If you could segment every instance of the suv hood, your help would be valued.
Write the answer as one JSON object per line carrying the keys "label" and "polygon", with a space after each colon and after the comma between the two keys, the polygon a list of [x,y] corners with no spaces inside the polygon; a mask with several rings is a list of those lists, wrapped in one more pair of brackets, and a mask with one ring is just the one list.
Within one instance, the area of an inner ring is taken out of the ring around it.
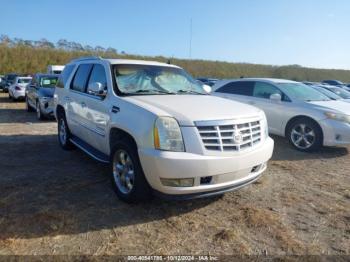
{"label": "suv hood", "polygon": [[256,117],[263,114],[261,110],[255,107],[238,102],[222,98],[209,95],[147,95],[145,96],[138,96],[126,97],[127,100],[144,108],[154,113],[159,116],[170,116],[176,118],[181,126],[194,126],[194,121],[223,120],[242,118]]}
{"label": "suv hood", "polygon": [[316,106],[320,109],[326,110],[337,111],[344,114],[350,115],[350,108],[349,103],[344,101],[339,101],[332,100],[328,101],[317,101],[307,102]]}
{"label": "suv hood", "polygon": [[53,97],[55,90],[55,88],[42,88],[44,87],[38,89],[40,90],[38,91],[41,96],[46,97],[51,97],[49,98]]}

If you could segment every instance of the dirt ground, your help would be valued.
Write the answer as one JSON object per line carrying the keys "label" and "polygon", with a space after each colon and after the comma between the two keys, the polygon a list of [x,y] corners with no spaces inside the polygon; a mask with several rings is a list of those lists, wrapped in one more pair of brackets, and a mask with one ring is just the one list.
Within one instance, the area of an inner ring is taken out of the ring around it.
{"label": "dirt ground", "polygon": [[8,101],[7,94],[0,93],[0,254],[23,254],[102,255],[142,255],[227,254],[273,255],[296,254],[332,254],[339,255],[350,254],[350,148],[326,148],[314,154],[300,153],[291,148],[285,140],[275,137],[275,152],[263,177],[254,184],[221,197],[182,202],[168,202],[158,199],[146,204],[128,205],[117,199],[109,184],[108,167],[95,161],[78,150],[66,152],[59,148],[56,136],[56,123],[52,121],[38,122],[34,113],[26,113],[23,102],[16,103]]}

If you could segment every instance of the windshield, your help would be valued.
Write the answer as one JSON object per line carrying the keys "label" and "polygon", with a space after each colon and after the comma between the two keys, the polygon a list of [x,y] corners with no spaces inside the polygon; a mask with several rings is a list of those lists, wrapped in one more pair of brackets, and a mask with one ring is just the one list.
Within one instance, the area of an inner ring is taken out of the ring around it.
{"label": "windshield", "polygon": [[42,87],[49,88],[53,88],[55,87],[58,80],[58,77],[56,76],[44,76],[46,77],[41,77],[40,82],[40,86]]}
{"label": "windshield", "polygon": [[329,88],[329,90],[330,90],[336,94],[344,99],[350,99],[350,92],[345,90],[341,88]]}
{"label": "windshield", "polygon": [[341,97],[335,93],[328,90],[322,87],[315,87],[315,89],[325,95],[333,100],[339,100],[343,98]]}
{"label": "windshield", "polygon": [[17,83],[22,84],[26,84],[30,82],[31,80],[31,78],[19,78],[17,82]]}
{"label": "windshield", "polygon": [[123,94],[133,95],[138,94],[146,95],[165,94],[184,94],[188,93],[195,94],[205,94],[201,84],[200,84],[183,70],[179,68],[161,66],[139,65],[118,65],[114,67],[114,74],[119,91]]}
{"label": "windshield", "polygon": [[309,102],[314,101],[328,101],[331,99],[330,98],[311,87],[301,83],[277,83],[278,87],[290,98],[293,100],[297,100]]}

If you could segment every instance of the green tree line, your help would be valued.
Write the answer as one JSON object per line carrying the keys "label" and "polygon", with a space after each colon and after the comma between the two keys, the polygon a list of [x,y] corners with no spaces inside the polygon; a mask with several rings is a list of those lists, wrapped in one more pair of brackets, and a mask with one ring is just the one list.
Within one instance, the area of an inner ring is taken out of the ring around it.
{"label": "green tree line", "polygon": [[170,62],[184,68],[193,75],[197,77],[233,78],[246,77],[268,77],[288,79],[299,81],[319,81],[327,79],[336,79],[345,82],[350,82],[350,70],[322,69],[307,68],[296,65],[282,66],[277,66],[241,63],[232,63],[219,61],[191,60],[162,57],[163,56],[153,57],[139,56],[127,54],[124,52],[119,53],[115,48],[104,48],[100,46],[93,47],[89,46],[82,46],[81,44],[67,41],[63,39],[54,44],[44,39],[37,41],[33,41],[17,39],[11,39],[6,36],[0,36],[0,74],[13,72],[31,74],[39,72],[46,72],[48,65],[60,64],[64,65],[72,59],[83,56],[99,56],[109,58],[120,58],[152,60],[163,62]]}

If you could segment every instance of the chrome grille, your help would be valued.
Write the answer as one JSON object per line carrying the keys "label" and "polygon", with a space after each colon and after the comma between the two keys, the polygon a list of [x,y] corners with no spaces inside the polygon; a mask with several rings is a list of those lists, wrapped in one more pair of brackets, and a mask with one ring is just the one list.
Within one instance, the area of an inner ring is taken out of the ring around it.
{"label": "chrome grille", "polygon": [[221,124],[218,120],[218,124],[216,124],[206,125],[205,122],[197,126],[200,135],[204,146],[207,150],[216,151],[239,151],[247,149],[257,144],[261,141],[261,125],[260,121],[247,122],[243,123],[236,123],[232,124],[225,121]]}

